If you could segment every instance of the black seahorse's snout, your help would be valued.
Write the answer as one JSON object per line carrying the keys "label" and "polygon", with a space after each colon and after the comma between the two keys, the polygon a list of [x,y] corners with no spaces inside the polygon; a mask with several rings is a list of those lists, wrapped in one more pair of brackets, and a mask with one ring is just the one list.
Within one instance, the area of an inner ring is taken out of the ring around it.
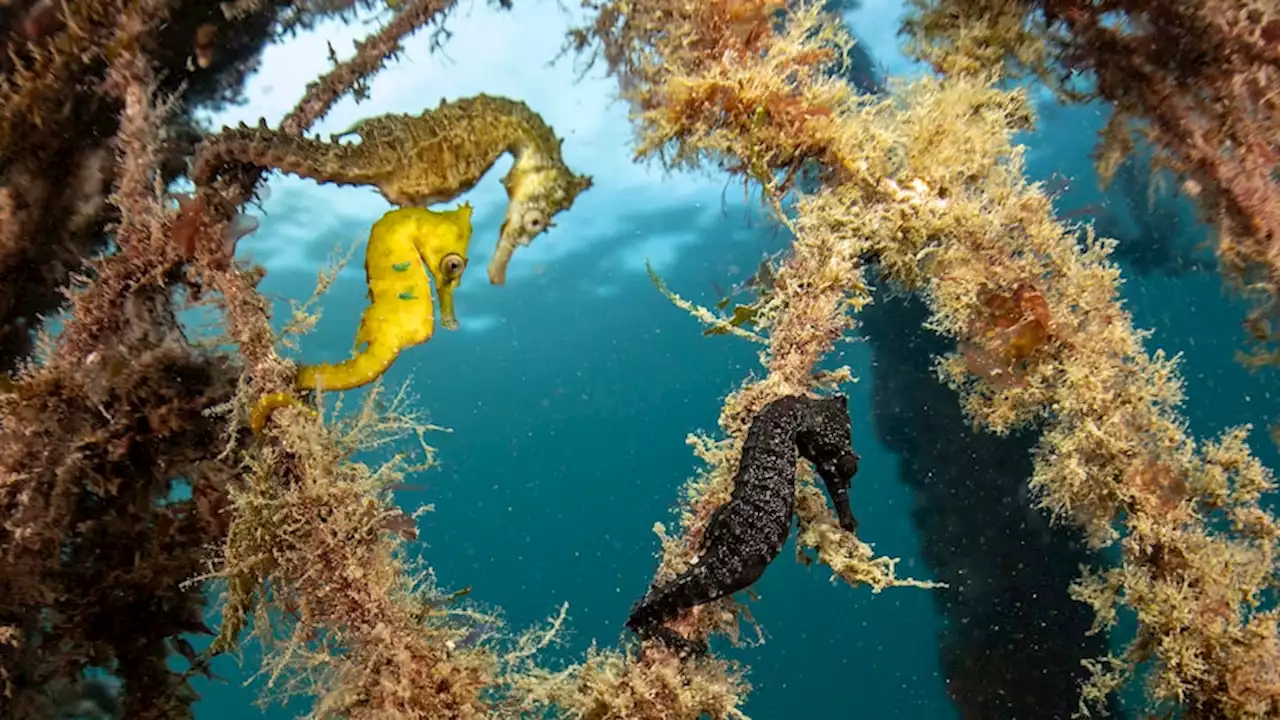
{"label": "black seahorse's snout", "polygon": [[849,532],[856,532],[858,523],[852,512],[848,492],[851,486],[851,481],[858,471],[860,457],[850,450],[833,457],[829,456],[819,459],[815,462],[816,470],[824,482],[836,513],[840,527]]}
{"label": "black seahorse's snout", "polygon": [[858,532],[858,518],[854,518],[854,512],[849,502],[849,489],[851,485],[851,481],[858,472],[858,453],[850,452],[836,460],[834,469],[825,474],[819,466],[818,473],[827,485],[827,495],[831,497],[831,502],[836,510],[836,518],[840,523],[840,528],[853,533]]}

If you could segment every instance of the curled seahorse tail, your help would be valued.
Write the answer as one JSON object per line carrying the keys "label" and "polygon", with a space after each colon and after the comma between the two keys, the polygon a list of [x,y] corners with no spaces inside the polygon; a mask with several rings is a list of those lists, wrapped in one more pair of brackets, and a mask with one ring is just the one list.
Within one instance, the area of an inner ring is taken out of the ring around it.
{"label": "curled seahorse tail", "polygon": [[304,366],[299,369],[296,385],[299,389],[331,391],[349,390],[370,383],[385,372],[392,364],[400,352],[400,348],[388,342],[372,342],[365,351],[357,352],[351,359],[338,363],[327,363]]}
{"label": "curled seahorse tail", "polygon": [[339,184],[352,184],[367,182],[367,178],[357,176],[351,169],[359,165],[356,158],[357,146],[333,143],[282,133],[264,126],[250,127],[242,124],[237,128],[226,128],[206,140],[197,151],[191,174],[192,181],[199,187],[209,184],[228,168],[245,165],[278,170],[318,181]]}
{"label": "curled seahorse tail", "polygon": [[290,393],[286,392],[269,393],[261,397],[252,412],[250,419],[250,428],[254,434],[260,434],[274,411],[287,405],[301,404],[300,400]]}

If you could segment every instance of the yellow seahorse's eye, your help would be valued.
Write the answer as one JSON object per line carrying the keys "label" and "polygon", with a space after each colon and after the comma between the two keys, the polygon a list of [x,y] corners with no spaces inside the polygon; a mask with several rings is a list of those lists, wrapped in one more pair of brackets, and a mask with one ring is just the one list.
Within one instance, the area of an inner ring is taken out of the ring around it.
{"label": "yellow seahorse's eye", "polygon": [[535,210],[527,212],[524,216],[523,221],[524,226],[527,231],[536,232],[541,231],[546,225],[546,219],[541,212]]}
{"label": "yellow seahorse's eye", "polygon": [[460,275],[467,265],[467,259],[458,254],[449,254],[442,259],[441,266],[443,272],[446,276],[451,278]]}

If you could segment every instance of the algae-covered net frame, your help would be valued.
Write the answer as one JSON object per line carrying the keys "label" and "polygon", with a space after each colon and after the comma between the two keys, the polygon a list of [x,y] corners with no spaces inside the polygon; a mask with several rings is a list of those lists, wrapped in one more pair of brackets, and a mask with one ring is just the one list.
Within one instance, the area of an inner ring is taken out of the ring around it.
{"label": "algae-covered net frame", "polygon": [[[763,0],[650,0],[588,4],[589,24],[570,36],[579,51],[599,51],[635,109],[640,152],[678,166],[710,164],[757,182],[793,238],[768,287],[751,306],[752,336],[766,341],[765,376],[730,395],[721,414],[722,437],[692,441],[706,466],[684,498],[679,535],[664,536],[660,578],[690,561],[701,527],[727,491],[743,435],[756,412],[776,398],[828,389],[848,377],[815,370],[870,298],[865,273],[872,262],[888,283],[925,299],[930,327],[957,344],[937,365],[972,421],[998,434],[1032,423],[1041,431],[1032,486],[1046,513],[1077,526],[1097,544],[1120,543],[1121,565],[1082,579],[1074,592],[1097,609],[1100,631],[1126,606],[1136,614],[1139,635],[1120,656],[1097,661],[1083,695],[1086,710],[1141,667],[1155,711],[1179,706],[1186,717],[1269,717],[1278,713],[1276,616],[1259,608],[1260,597],[1274,589],[1276,523],[1260,504],[1273,478],[1250,454],[1239,429],[1206,444],[1190,438],[1177,408],[1182,390],[1175,362],[1151,351],[1117,300],[1118,270],[1107,260],[1110,244],[1057,222],[1042,188],[1026,183],[1013,134],[1032,123],[1025,95],[982,75],[920,80],[878,99],[858,95],[832,73],[850,38],[815,6]],[[201,661],[180,635],[203,631],[192,594],[171,598],[142,586],[138,598],[166,597],[180,610],[88,648],[86,631],[97,618],[42,603],[67,568],[67,543],[89,531],[137,532],[175,521],[155,506],[91,518],[79,517],[85,497],[113,498],[145,477],[146,491],[163,498],[177,472],[188,472],[197,490],[189,506],[201,533],[185,536],[183,573],[205,540],[226,541],[222,516],[229,488],[241,484],[239,520],[267,508],[286,520],[247,556],[241,599],[263,590],[302,633],[277,658],[317,699],[316,714],[355,717],[477,717],[545,711],[573,717],[740,717],[747,688],[743,668],[716,656],[682,657],[655,645],[590,651],[582,663],[556,671],[537,663],[566,616],[502,649],[457,636],[450,595],[425,587],[399,553],[404,526],[375,469],[353,461],[331,423],[291,408],[260,438],[211,410],[290,388],[293,367],[278,355],[256,269],[235,262],[233,220],[262,180],[260,167],[233,168],[210,191],[174,205],[164,194],[181,100],[151,53],[183,22],[166,23],[170,3],[147,1],[72,7],[74,22],[30,25],[22,66],[6,68],[7,118],[65,127],[69,114],[38,114],[47,107],[114,108],[110,123],[65,138],[114,137],[103,162],[113,162],[102,216],[78,216],[64,234],[113,231],[113,249],[91,260],[44,361],[21,369],[3,395],[0,503],[7,511],[2,545],[13,569],[0,600],[0,681],[21,712],[38,717],[83,686],[84,669],[106,652],[125,676],[126,708],[181,717]],[[453,3],[425,0],[397,5],[385,25],[311,87],[278,132],[298,136],[398,51],[402,37],[441,19]],[[798,496],[802,544],[846,581],[891,584],[893,568],[837,525],[818,490],[805,485]],[[9,144],[4,156],[4,248],[31,241],[31,199],[14,190],[39,169],[94,148]],[[189,343],[175,317],[175,287],[221,311],[233,355]],[[686,633],[735,632],[737,604],[722,601],[687,619]],[[266,3],[237,3],[225,17],[262,19]],[[189,672],[169,674],[162,665],[170,651],[191,661]],[[289,7],[280,28],[304,24],[306,9]],[[134,558],[177,558],[170,546],[147,548]],[[157,456],[129,454],[119,462],[141,439]],[[66,82],[97,71],[102,83]],[[78,453],[53,458],[54,447],[79,447]],[[137,435],[134,418],[147,418],[148,435]],[[216,453],[193,458],[191,446]],[[128,642],[146,637],[145,653]]]}

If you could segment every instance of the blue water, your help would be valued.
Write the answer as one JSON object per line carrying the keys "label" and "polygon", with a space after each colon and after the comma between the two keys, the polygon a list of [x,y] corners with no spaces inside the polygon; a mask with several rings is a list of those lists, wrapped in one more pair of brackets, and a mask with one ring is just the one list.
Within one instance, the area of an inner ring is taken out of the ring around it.
{"label": "blue water", "polygon": [[[413,549],[429,562],[446,590],[472,586],[471,598],[502,609],[511,628],[529,627],[569,603],[568,643],[547,655],[552,664],[581,658],[592,642],[614,647],[624,637],[622,621],[651,578],[658,549],[653,522],[668,522],[681,485],[698,467],[684,439],[688,432],[714,429],[722,398],[759,369],[756,346],[728,337],[702,337],[700,325],[661,296],[643,273],[643,259],[651,259],[673,291],[707,304],[754,269],[763,254],[783,248],[786,241],[739,188],[716,176],[666,177],[628,165],[627,127],[602,133],[593,123],[622,124],[626,109],[612,105],[565,140],[570,165],[596,176],[596,184],[547,236],[516,256],[507,286],[489,286],[483,272],[504,206],[496,167],[471,197],[477,208],[471,269],[456,300],[462,330],[440,332],[427,344],[406,352],[385,379],[392,388],[408,378],[430,420],[452,430],[430,438],[440,452],[440,466],[409,480],[421,488],[400,493],[405,508],[432,503]],[[754,718],[956,718],[939,670],[938,637],[943,623],[929,590],[895,589],[880,594],[830,581],[825,566],[801,567],[789,546],[760,581],[752,611],[768,635],[762,646],[716,649],[749,665],[753,691],[745,711]],[[1254,447],[1274,467],[1273,447],[1262,432],[1280,410],[1264,375],[1252,376],[1233,361],[1242,313],[1211,270],[1176,276],[1132,276],[1123,291],[1139,326],[1155,330],[1153,344],[1183,355],[1190,396],[1185,409],[1197,438],[1249,420],[1258,425]],[[277,299],[277,317],[285,317],[285,299],[309,297],[317,271],[335,246],[359,241],[386,207],[367,191],[330,189],[275,177],[259,230],[242,247],[270,270],[261,288]],[[855,445],[864,458],[851,495],[860,533],[879,553],[902,557],[902,574],[931,579],[911,513],[915,498],[898,477],[898,458],[876,441],[870,400],[877,380],[868,343],[849,343],[830,364],[850,364],[860,381],[847,387]],[[1070,180],[1059,210],[1104,204],[1086,157],[1102,115],[1095,109],[1043,108],[1043,131],[1029,138],[1031,175],[1046,179],[1056,172]],[[365,301],[360,252],[326,298],[320,328],[305,338],[300,359],[309,362],[345,357]],[[537,110],[554,103],[549,119],[558,130],[573,125],[582,100],[558,101],[518,92],[516,80],[495,70],[468,85],[452,73],[441,78],[447,87],[425,98],[403,92],[402,78],[374,83],[374,100],[412,112],[444,95],[454,97],[483,89],[526,99]],[[239,685],[245,674],[227,657],[214,662],[227,683],[201,686],[200,718],[243,717],[259,687]],[[246,115],[266,114],[295,95],[278,87],[245,110]],[[331,127],[383,107],[343,106]],[[270,708],[265,717],[290,717],[307,709],[302,702]],[[1187,222],[1182,243],[1193,246],[1206,231]],[[585,97],[608,86],[590,83],[564,92]],[[459,52],[452,67],[471,61]]]}

